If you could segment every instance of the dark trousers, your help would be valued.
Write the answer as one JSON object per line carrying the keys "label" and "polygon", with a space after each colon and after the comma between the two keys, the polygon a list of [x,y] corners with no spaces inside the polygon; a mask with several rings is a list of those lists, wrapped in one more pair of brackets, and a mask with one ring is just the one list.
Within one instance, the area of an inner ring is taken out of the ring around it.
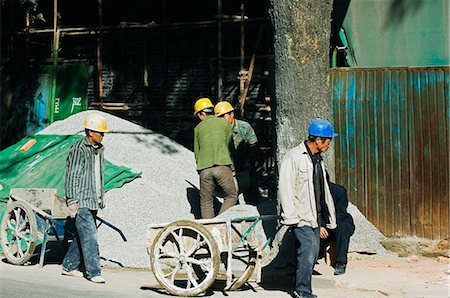
{"label": "dark trousers", "polygon": [[323,244],[327,242],[331,241],[336,243],[336,263],[347,264],[347,257],[351,235],[353,234],[355,227],[354,225],[347,222],[343,222],[337,221],[337,228],[334,230],[330,230],[329,233],[330,234],[328,238],[321,242],[321,244],[319,256],[322,257],[325,252],[325,248]]}
{"label": "dark trousers", "polygon": [[238,186],[238,194],[242,193],[246,204],[254,205],[255,206],[259,204],[260,200],[260,194],[258,186],[257,174],[255,169],[249,166],[244,168],[236,174],[236,178]]}
{"label": "dark trousers", "polygon": [[347,192],[346,188],[341,185],[330,182],[330,190],[335,204],[337,224],[337,228],[331,231],[328,241],[336,241],[336,262],[338,263],[347,264],[347,256],[350,240],[350,238],[353,234],[355,230],[354,222],[352,217],[347,211],[348,203],[348,199]]}
{"label": "dark trousers", "polygon": [[295,284],[295,291],[298,293],[312,293],[312,279],[313,269],[318,257],[320,241],[320,227],[314,228],[307,226],[297,227],[292,230],[297,239],[299,243],[297,250],[297,266]]}

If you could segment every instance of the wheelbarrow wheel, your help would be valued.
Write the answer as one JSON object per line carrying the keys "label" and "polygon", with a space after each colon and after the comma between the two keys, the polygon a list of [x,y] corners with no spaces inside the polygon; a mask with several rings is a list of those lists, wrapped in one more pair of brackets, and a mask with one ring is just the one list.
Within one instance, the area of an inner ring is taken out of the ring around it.
{"label": "wheelbarrow wheel", "polygon": [[19,201],[15,201],[8,204],[5,210],[1,224],[1,247],[6,258],[11,264],[20,265],[26,263],[32,256],[36,247],[37,235],[37,224],[35,215],[33,211],[26,203]]}
{"label": "wheelbarrow wheel", "polygon": [[239,251],[235,251],[232,256],[233,262],[233,267],[238,267],[245,266],[245,268],[240,275],[235,275],[230,285],[229,285],[224,289],[228,291],[233,291],[238,289],[242,287],[251,277],[255,269],[257,257],[257,252],[253,249],[249,247],[247,249]]}
{"label": "wheelbarrow wheel", "polygon": [[204,292],[212,285],[216,278],[219,266],[219,257],[218,248],[215,240],[208,230],[200,224],[191,221],[181,220],[172,223],[163,228],[154,239],[150,252],[151,266],[154,274],[159,283],[171,294],[179,296],[196,296]]}

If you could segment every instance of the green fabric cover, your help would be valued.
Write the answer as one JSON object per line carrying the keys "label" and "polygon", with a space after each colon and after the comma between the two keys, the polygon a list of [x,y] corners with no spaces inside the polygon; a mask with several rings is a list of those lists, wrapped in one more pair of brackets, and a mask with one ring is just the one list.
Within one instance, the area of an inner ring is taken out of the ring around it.
{"label": "green fabric cover", "polygon": [[[26,138],[0,152],[0,221],[3,216],[9,194],[11,188],[56,188],[58,196],[65,197],[64,185],[64,181],[66,157],[71,145],[80,140],[84,136],[76,135],[34,135],[36,136]],[[142,173],[134,173],[129,168],[115,165],[106,160],[105,177],[105,191],[115,188],[119,188],[124,184],[138,177]],[[20,152],[20,148],[31,139],[35,139],[36,143],[26,152]],[[0,246],[0,253],[3,251]]]}
{"label": "green fabric cover", "polygon": [[[26,138],[0,152],[0,184],[2,188],[0,191],[0,200],[6,200],[9,196],[10,188],[56,188],[58,196],[65,197],[64,184],[65,166],[67,153],[71,146],[84,136],[78,135],[34,135],[36,136]],[[119,188],[124,184],[138,177],[141,173],[134,173],[129,168],[115,165],[106,160],[105,179],[105,191],[115,188]],[[20,148],[31,139],[35,139],[36,143],[26,152],[20,152]]]}

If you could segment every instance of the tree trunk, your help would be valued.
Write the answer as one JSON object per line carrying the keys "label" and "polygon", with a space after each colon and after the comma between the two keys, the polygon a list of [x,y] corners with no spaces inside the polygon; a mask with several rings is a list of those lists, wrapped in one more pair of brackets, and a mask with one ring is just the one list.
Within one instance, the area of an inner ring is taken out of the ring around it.
{"label": "tree trunk", "polygon": [[[275,79],[275,102],[276,158],[278,165],[288,150],[302,142],[307,136],[307,131],[310,121],[318,117],[332,121],[331,106],[328,74],[329,68],[329,44],[331,29],[332,0],[319,1],[315,0],[271,0],[271,16],[274,29]],[[325,161],[330,174],[334,177],[334,155],[332,151],[324,154]]]}

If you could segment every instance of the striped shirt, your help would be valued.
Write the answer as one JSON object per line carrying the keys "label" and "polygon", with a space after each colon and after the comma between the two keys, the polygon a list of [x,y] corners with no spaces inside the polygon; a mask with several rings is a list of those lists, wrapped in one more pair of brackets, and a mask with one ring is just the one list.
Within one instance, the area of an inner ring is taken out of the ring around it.
{"label": "striped shirt", "polygon": [[[68,206],[74,203],[78,203],[78,208],[88,208],[91,210],[99,210],[99,198],[103,200],[104,192],[104,184],[103,186],[105,164],[104,155],[104,147],[100,143],[98,148],[94,148],[87,138],[84,138],[71,146],[66,161],[65,186],[66,198]],[[101,193],[98,197],[96,190],[95,171],[95,155],[99,154],[100,164]]]}

